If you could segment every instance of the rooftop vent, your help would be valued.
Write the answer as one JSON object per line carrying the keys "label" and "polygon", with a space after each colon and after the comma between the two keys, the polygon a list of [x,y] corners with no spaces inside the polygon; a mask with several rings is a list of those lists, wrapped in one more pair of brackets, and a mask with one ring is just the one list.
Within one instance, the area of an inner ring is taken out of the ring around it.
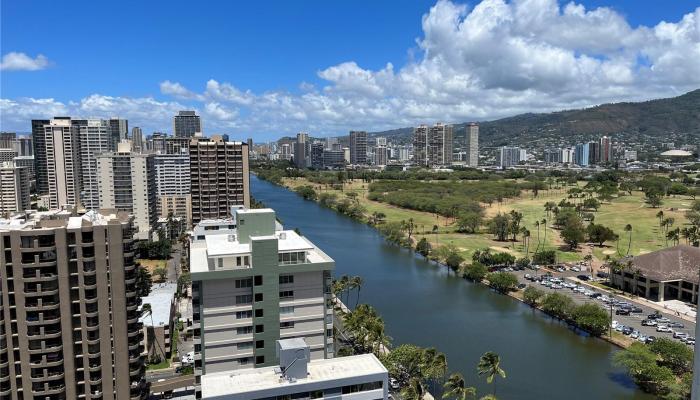
{"label": "rooftop vent", "polygon": [[303,339],[299,338],[278,340],[276,348],[280,363],[281,376],[291,382],[301,379],[307,378],[308,372],[308,364],[310,360],[310,349]]}
{"label": "rooftop vent", "polygon": [[228,238],[228,242],[235,242],[236,240],[236,235],[234,234],[229,234],[227,240]]}
{"label": "rooftop vent", "polygon": [[286,240],[287,236],[286,238],[286,234],[285,232],[281,232],[279,235],[279,239],[282,240]]}

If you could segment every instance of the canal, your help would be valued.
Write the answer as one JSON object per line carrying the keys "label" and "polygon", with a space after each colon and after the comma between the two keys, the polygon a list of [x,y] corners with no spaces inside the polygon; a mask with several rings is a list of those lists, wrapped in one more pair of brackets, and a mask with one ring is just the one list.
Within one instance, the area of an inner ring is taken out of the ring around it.
{"label": "canal", "polygon": [[[500,399],[565,399],[569,400],[610,399],[653,399],[637,389],[628,376],[611,365],[611,356],[617,349],[606,342],[576,334],[563,325],[506,296],[497,294],[486,288],[449,275],[445,270],[416,257],[407,250],[386,244],[375,230],[310,201],[306,201],[292,192],[251,176],[252,195],[274,210],[287,229],[297,228],[336,261],[336,275],[359,275],[365,280],[360,292],[360,302],[370,304],[381,313],[394,344],[411,343],[426,347],[433,346],[447,355],[449,371],[460,371],[469,385],[478,387],[479,398],[493,389],[475,372],[479,357],[486,351],[496,351],[501,357],[501,364],[507,375],[506,380],[499,380],[497,394]],[[355,299],[353,292],[348,305],[353,307]]]}

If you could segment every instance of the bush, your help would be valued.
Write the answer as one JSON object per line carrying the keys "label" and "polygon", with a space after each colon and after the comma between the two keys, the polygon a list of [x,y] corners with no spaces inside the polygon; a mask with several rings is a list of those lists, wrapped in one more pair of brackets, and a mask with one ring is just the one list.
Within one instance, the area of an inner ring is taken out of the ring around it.
{"label": "bush", "polygon": [[550,293],[544,297],[541,304],[544,311],[558,318],[568,320],[570,319],[575,307],[574,301],[568,296],[558,293]]}
{"label": "bush", "polygon": [[556,263],[556,252],[553,250],[545,250],[537,252],[533,256],[533,263],[539,265],[551,265]]}
{"label": "bush", "polygon": [[502,293],[506,293],[512,291],[516,289],[518,284],[518,279],[514,274],[506,272],[495,272],[487,275],[486,277],[489,282],[491,287]]}
{"label": "bush", "polygon": [[523,296],[524,301],[528,304],[532,306],[536,307],[541,298],[545,295],[544,291],[533,286],[529,285],[524,291]]}
{"label": "bush", "polygon": [[597,305],[592,303],[587,303],[576,307],[575,307],[572,313],[572,318],[577,326],[595,336],[599,336],[608,331],[611,322],[609,314],[604,309]]}
{"label": "bush", "polygon": [[300,195],[305,199],[308,200],[316,200],[317,198],[317,194],[313,187],[308,185],[304,185],[296,188],[296,193]]}
{"label": "bush", "polygon": [[421,238],[417,244],[416,247],[416,251],[424,257],[428,257],[429,256],[431,251],[432,251],[432,247],[430,243],[425,239],[427,238]]}
{"label": "bush", "polygon": [[659,365],[670,368],[675,374],[684,374],[692,371],[693,361],[693,351],[685,344],[666,338],[660,338],[649,344],[649,348],[651,351],[659,356],[660,360],[658,361]]}
{"label": "bush", "polygon": [[486,276],[488,272],[487,268],[483,265],[476,262],[472,264],[465,267],[463,275],[464,277],[473,281],[478,282],[482,281]]}

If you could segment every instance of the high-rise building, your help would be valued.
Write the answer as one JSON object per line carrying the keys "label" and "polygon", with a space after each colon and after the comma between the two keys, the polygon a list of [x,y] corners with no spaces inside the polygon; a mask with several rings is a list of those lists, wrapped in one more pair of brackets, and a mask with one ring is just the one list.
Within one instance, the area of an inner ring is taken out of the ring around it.
{"label": "high-rise building", "polygon": [[574,163],[580,166],[588,166],[589,164],[590,158],[589,143],[580,143],[575,146]]}
{"label": "high-rise building", "polygon": [[600,156],[601,154],[600,161],[601,163],[606,164],[613,162],[613,146],[610,138],[604,135],[600,140]]}
{"label": "high-rise building", "polygon": [[17,152],[12,148],[0,148],[0,163],[5,162],[10,162],[17,156]]}
{"label": "high-rise building", "polygon": [[143,140],[144,140],[143,135],[142,129],[139,127],[133,127],[131,131],[131,138],[133,145],[134,151],[139,152],[141,152],[145,150]]}
{"label": "high-rise building", "polygon": [[129,131],[128,126],[128,121],[125,119],[115,118],[111,118],[107,121],[111,140],[111,148],[113,152],[117,148],[118,144],[122,141],[128,139],[128,135]]}
{"label": "high-rise building", "polygon": [[235,209],[232,221],[221,221],[223,229],[195,227],[195,235],[190,246],[190,266],[193,293],[195,352],[195,376],[240,369],[278,365],[280,361],[276,352],[276,341],[281,339],[304,338],[310,349],[309,357],[313,360],[331,358],[333,354],[333,313],[331,299],[331,272],[335,266],[334,261],[306,238],[291,230],[283,230],[276,221],[275,212],[270,209]]}
{"label": "high-rise building", "polygon": [[30,178],[28,168],[20,167],[15,166],[13,162],[0,163],[0,214],[5,215],[16,212],[20,212],[30,209]]}
{"label": "high-rise building", "polygon": [[386,146],[382,145],[381,146],[377,146],[375,149],[375,157],[374,164],[378,166],[386,166],[388,162],[388,150]]}
{"label": "high-rise building", "polygon": [[4,399],[107,399],[112,400],[147,398],[139,321],[138,267],[135,263],[131,218],[126,214],[107,215],[91,211],[81,217],[54,210],[0,221],[0,383],[0,396]]}
{"label": "high-rise building", "polygon": [[77,206],[80,200],[80,191],[82,186],[79,138],[80,127],[88,123],[84,120],[73,120],[69,117],[57,117],[49,121],[32,121],[35,146],[35,160],[37,179],[37,186],[40,194],[44,194],[41,190],[45,188],[49,196],[49,203],[50,209],[56,209],[68,205]]}
{"label": "high-rise building", "polygon": [[357,165],[367,165],[367,131],[351,131],[349,135],[350,149],[350,164]]}
{"label": "high-rise building", "polygon": [[562,163],[562,149],[545,149],[543,153],[543,162],[546,164],[557,164]]}
{"label": "high-rise building", "polygon": [[431,166],[448,166],[452,164],[453,160],[453,127],[450,125],[446,125],[439,122],[437,124],[430,128],[428,140],[428,161]]}
{"label": "high-rise building", "polygon": [[78,126],[79,134],[81,169],[81,179],[82,183],[81,196],[81,204],[88,210],[99,209],[99,187],[97,165],[97,156],[102,153],[113,151],[114,147],[112,147],[114,137],[111,130],[110,125],[111,121],[95,119],[91,120],[87,120],[86,124]]}
{"label": "high-rise building", "polygon": [[26,168],[29,176],[29,181],[35,181],[36,178],[35,173],[35,169],[34,156],[18,156],[13,159],[14,167],[22,167]]}
{"label": "high-rise building", "polygon": [[219,136],[215,136],[210,139],[199,137],[192,138],[189,149],[190,153],[190,166],[192,209],[192,221],[195,225],[202,220],[228,218],[232,206],[250,206],[250,192],[248,150],[247,144],[240,142],[226,142]]}
{"label": "high-rise building", "polygon": [[17,136],[15,132],[0,132],[0,149],[4,149],[13,148],[15,140],[17,139]]}
{"label": "high-rise building", "polygon": [[150,145],[148,151],[150,152],[162,154],[181,154],[182,151],[189,151],[190,137],[169,137],[162,134],[154,134],[149,141]]}
{"label": "high-rise building", "polygon": [[14,148],[18,155],[19,156],[27,157],[28,156],[33,156],[33,145],[31,137],[26,137],[22,136],[15,139],[14,144]]}
{"label": "high-rise building", "polygon": [[299,132],[296,137],[296,142],[294,146],[294,162],[298,169],[303,169],[309,166],[307,163],[309,156],[310,145],[309,141],[309,137],[307,133]]}
{"label": "high-rise building", "polygon": [[427,125],[421,125],[413,129],[413,161],[416,165],[423,166],[429,166],[428,155],[428,145],[429,129]]}
{"label": "high-rise building", "polygon": [[385,137],[376,137],[375,141],[376,146],[387,146],[387,138]]}
{"label": "high-rise building", "polygon": [[149,240],[156,227],[158,217],[156,201],[156,186],[155,179],[154,158],[152,154],[143,154],[131,152],[131,142],[125,141],[119,144],[116,152],[99,154],[97,158],[97,164],[100,208],[107,209],[114,209],[132,214],[137,228],[136,238],[140,240]]}
{"label": "high-rise building", "polygon": [[328,168],[342,168],[346,165],[345,156],[345,151],[341,149],[335,150],[331,150],[327,149],[323,151],[322,160],[323,167]]}
{"label": "high-rise building", "polygon": [[598,164],[601,160],[600,143],[595,141],[592,141],[588,143],[589,155],[588,165],[593,165]]}
{"label": "high-rise building", "polygon": [[479,125],[475,123],[470,123],[467,127],[468,148],[468,152],[467,165],[471,167],[477,167],[479,160]]}
{"label": "high-rise building", "polygon": [[190,183],[191,185],[189,151],[183,148],[181,154],[158,154],[154,156],[157,203],[160,217],[165,219],[172,212],[173,216],[182,218],[189,223],[191,215]]}
{"label": "high-rise building", "polygon": [[196,115],[195,111],[179,111],[178,115],[174,116],[173,127],[174,137],[185,137],[187,138],[194,137],[196,133],[203,133],[200,116]]}
{"label": "high-rise building", "polygon": [[315,169],[319,169],[323,168],[323,158],[324,146],[323,142],[316,141],[311,144],[310,149],[310,163],[311,167]]}
{"label": "high-rise building", "polygon": [[498,163],[501,168],[506,168],[511,167],[517,165],[521,160],[521,149],[517,147],[502,146],[504,147],[500,147],[498,155]]}
{"label": "high-rise building", "polygon": [[32,141],[34,149],[35,174],[36,178],[36,186],[38,194],[48,194],[48,167],[46,154],[45,137],[45,125],[49,124],[50,120],[32,120]]}

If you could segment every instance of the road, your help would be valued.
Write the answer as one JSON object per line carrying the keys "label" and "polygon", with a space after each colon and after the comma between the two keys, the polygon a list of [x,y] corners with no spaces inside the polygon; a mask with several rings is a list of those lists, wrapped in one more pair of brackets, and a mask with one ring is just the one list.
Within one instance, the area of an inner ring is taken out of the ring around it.
{"label": "road", "polygon": [[[618,296],[612,295],[613,298],[626,301],[641,308],[644,312],[627,315],[616,315],[614,307],[612,319],[625,326],[629,326],[647,336],[663,337],[672,338],[672,333],[657,332],[655,327],[645,326],[641,326],[641,321],[647,318],[647,316],[658,311],[644,302]],[[534,286],[548,293],[557,292],[568,295],[578,304],[589,303],[594,303],[599,305],[607,310],[611,310],[609,306],[601,301],[597,300],[585,295],[566,288],[560,289],[552,289],[544,286],[536,282],[530,282],[524,278],[525,274],[534,275],[534,271],[529,270],[513,272],[518,278],[521,283]],[[689,334],[689,335],[694,338],[695,324],[682,319],[671,313],[661,311],[662,315],[672,321],[683,324],[685,328],[674,328],[673,330]],[[581,285],[594,292],[605,294],[607,292],[587,284],[576,279],[576,275],[582,273],[578,272],[567,271],[563,273],[553,273],[554,276],[565,279],[570,282]]]}

